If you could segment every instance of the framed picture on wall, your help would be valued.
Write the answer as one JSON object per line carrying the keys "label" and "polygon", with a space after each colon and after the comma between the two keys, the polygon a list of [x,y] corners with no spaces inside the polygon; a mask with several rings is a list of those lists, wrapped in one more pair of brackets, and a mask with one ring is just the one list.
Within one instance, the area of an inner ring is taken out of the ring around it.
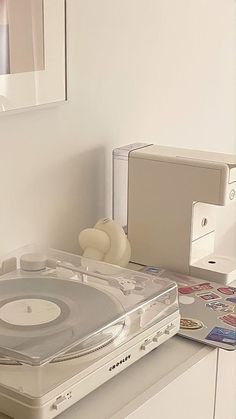
{"label": "framed picture on wall", "polygon": [[12,110],[16,110],[46,104],[58,102],[66,100],[66,23],[65,0],[0,0],[0,113]]}

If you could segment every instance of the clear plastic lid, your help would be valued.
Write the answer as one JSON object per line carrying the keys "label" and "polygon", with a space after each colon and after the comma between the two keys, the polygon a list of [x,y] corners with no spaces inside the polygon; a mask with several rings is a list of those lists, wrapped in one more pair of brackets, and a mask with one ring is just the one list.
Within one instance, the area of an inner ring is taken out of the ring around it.
{"label": "clear plastic lid", "polygon": [[[128,317],[136,318],[139,322],[139,328],[144,329],[161,317],[177,310],[178,305],[176,284],[168,279],[156,278],[150,275],[87,259],[60,251],[51,249],[46,250],[32,246],[18,250],[3,261],[2,275],[0,279],[0,358],[9,359],[34,366],[39,366],[71,352],[75,347],[84,352],[90,347],[103,346],[117,334]],[[30,255],[30,265],[23,263],[28,258],[24,255]],[[16,269],[12,270],[15,261]]]}

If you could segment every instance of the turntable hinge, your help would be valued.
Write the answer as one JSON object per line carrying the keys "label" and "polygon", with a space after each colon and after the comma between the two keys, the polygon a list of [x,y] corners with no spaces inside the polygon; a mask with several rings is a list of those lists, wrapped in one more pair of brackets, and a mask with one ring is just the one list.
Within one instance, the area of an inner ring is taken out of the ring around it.
{"label": "turntable hinge", "polygon": [[17,259],[16,257],[12,257],[7,259],[2,262],[0,270],[0,275],[3,275],[11,272],[16,270],[17,268]]}

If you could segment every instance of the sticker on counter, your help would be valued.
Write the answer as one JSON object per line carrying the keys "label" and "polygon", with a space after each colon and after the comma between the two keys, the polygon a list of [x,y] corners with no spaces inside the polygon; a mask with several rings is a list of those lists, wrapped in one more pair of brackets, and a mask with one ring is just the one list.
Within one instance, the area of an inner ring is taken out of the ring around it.
{"label": "sticker on counter", "polygon": [[[180,287],[187,287],[196,285],[196,279],[186,275],[177,273],[170,272],[170,274],[168,271],[168,278],[170,275],[170,278],[177,282],[179,284],[180,284]],[[184,285],[181,286],[181,284],[182,284]]]}
{"label": "sticker on counter", "polygon": [[225,299],[227,300],[225,301],[228,301],[234,304],[236,304],[236,297],[230,297]]}
{"label": "sticker on counter", "polygon": [[215,302],[210,302],[206,304],[206,307],[218,312],[220,312],[229,313],[234,311],[234,306],[230,304],[226,304],[225,302],[219,301],[213,301]]}
{"label": "sticker on counter", "polygon": [[213,292],[207,292],[209,293],[198,294],[196,295],[206,301],[218,300],[222,298],[217,294]]}
{"label": "sticker on counter", "polygon": [[236,288],[232,287],[220,287],[222,288],[218,288],[218,291],[223,294],[226,295],[234,295],[236,292]]}
{"label": "sticker on counter", "polygon": [[229,315],[226,315],[222,317],[220,317],[220,321],[221,320],[225,323],[231,326],[236,327],[236,315],[232,314],[227,314]]}
{"label": "sticker on counter", "polygon": [[181,318],[180,323],[180,329],[187,329],[194,330],[203,328],[203,326],[204,326],[202,322],[198,320],[190,318]]}
{"label": "sticker on counter", "polygon": [[157,267],[151,266],[147,266],[149,267],[144,267],[146,268],[142,269],[142,272],[153,275],[158,276],[163,272],[163,269]]}
{"label": "sticker on counter", "polygon": [[234,346],[236,346],[236,331],[231,330],[219,327],[214,327],[208,335],[207,334],[206,340],[227,344]]}
{"label": "sticker on counter", "polygon": [[213,289],[213,288],[210,283],[202,283],[200,284],[187,287],[182,287],[177,290],[182,294],[190,294],[195,292],[208,290]]}
{"label": "sticker on counter", "polygon": [[189,305],[194,303],[195,302],[195,298],[191,296],[184,295],[180,295],[179,298],[179,303],[186,305]]}

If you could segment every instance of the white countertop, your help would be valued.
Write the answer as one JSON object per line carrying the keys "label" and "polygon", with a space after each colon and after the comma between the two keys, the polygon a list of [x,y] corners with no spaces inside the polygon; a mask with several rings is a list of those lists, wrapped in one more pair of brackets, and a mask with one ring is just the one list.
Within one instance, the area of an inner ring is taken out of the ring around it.
{"label": "white countertop", "polygon": [[[189,368],[208,355],[214,348],[208,347],[198,343],[176,336],[166,342],[156,349],[98,388],[68,410],[61,414],[57,419],[94,419],[94,413],[96,410],[96,419],[120,419],[125,417],[136,408],[140,406],[176,378],[182,374]],[[6,417],[0,413],[0,419],[6,419]]]}

